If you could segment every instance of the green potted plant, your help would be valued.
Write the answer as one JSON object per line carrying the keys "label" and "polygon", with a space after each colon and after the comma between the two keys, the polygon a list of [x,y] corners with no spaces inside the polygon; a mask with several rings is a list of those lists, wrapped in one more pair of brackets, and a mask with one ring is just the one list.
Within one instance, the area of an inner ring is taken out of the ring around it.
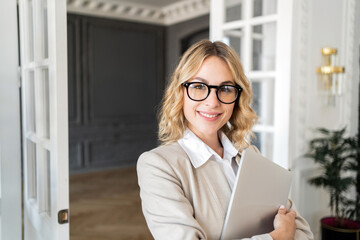
{"label": "green potted plant", "polygon": [[354,142],[353,138],[348,138],[344,137],[346,129],[344,128],[340,130],[333,131],[322,128],[316,130],[322,135],[310,141],[310,147],[309,151],[305,156],[313,159],[320,167],[322,171],[321,175],[313,178],[309,180],[309,183],[316,186],[325,188],[329,193],[330,197],[329,204],[332,216],[321,218],[322,236],[322,240],[357,239],[360,229],[360,224],[357,222],[345,217],[354,215],[350,209],[349,206],[356,202],[346,198],[345,194],[353,184],[357,184],[353,177],[349,176],[345,177],[343,173],[348,170],[358,169],[359,162],[355,160],[358,156],[354,147],[359,142]]}
{"label": "green potted plant", "polygon": [[353,184],[355,187],[355,199],[345,199],[343,203],[347,207],[345,211],[346,217],[350,219],[352,219],[358,222],[360,222],[360,134],[358,134],[354,137],[348,137],[347,141],[350,146],[352,150],[350,155],[349,157],[349,161],[346,163],[344,168],[345,170],[353,172],[354,175],[353,180]]}

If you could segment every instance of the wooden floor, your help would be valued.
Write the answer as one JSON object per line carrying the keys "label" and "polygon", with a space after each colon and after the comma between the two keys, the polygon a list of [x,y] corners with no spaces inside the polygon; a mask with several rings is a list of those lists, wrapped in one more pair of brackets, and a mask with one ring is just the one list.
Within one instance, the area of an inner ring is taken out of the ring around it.
{"label": "wooden floor", "polygon": [[74,175],[70,176],[70,240],[134,240],[153,239],[148,229],[144,218],[142,214],[135,167],[122,169],[111,170],[93,173],[87,173]]}

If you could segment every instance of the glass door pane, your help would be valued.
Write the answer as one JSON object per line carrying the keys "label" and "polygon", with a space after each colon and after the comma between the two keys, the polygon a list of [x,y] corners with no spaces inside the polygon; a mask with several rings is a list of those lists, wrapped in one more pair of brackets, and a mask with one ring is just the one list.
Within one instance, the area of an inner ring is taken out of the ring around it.
{"label": "glass door pane", "polygon": [[254,0],[253,3],[253,17],[256,17],[269,15],[276,14],[277,4],[277,0]]}
{"label": "glass door pane", "polygon": [[243,57],[241,53],[241,48],[243,36],[243,31],[241,28],[237,28],[239,29],[227,30],[224,33],[224,37],[223,42],[224,42],[232,47],[237,53],[241,60],[242,60]]}
{"label": "glass door pane", "polygon": [[27,127],[27,131],[35,133],[36,131],[36,122],[35,118],[36,116],[35,91],[35,84],[34,71],[32,70],[27,72],[27,81],[25,81],[26,85],[25,84],[26,92],[26,110],[27,108],[26,115]]}
{"label": "glass door pane", "polygon": [[35,37],[34,32],[34,16],[33,18],[34,12],[34,1],[32,0],[28,0],[25,5],[27,5],[27,12],[24,14],[26,14],[27,22],[27,27],[26,25],[27,31],[25,32],[27,35],[27,44],[27,49],[24,49],[25,52],[27,56],[26,60],[27,62],[31,62],[34,61],[34,47],[35,43],[34,38]]}
{"label": "glass door pane", "polygon": [[41,22],[42,28],[42,42],[43,40],[42,49],[43,54],[42,58],[48,58],[48,11],[47,0],[41,0],[41,10],[42,24]]}
{"label": "glass door pane", "polygon": [[260,151],[262,155],[263,155],[271,160],[273,160],[273,133],[267,132],[255,132],[256,139],[255,140],[253,143]]}
{"label": "glass door pane", "polygon": [[261,125],[272,126],[274,123],[274,79],[263,79],[259,80],[251,80],[252,84],[253,96],[253,105],[252,107],[257,114],[259,118],[258,120],[258,124]]}
{"label": "glass door pane", "polygon": [[44,101],[43,117],[44,121],[44,130],[43,128],[45,138],[50,139],[50,98],[49,94],[50,90],[49,85],[49,72],[47,68],[43,68],[45,69],[42,69],[42,86]]}
{"label": "glass door pane", "polygon": [[50,218],[51,216],[51,156],[50,151],[46,150],[46,159],[45,163],[46,179],[46,211]]}
{"label": "glass door pane", "polygon": [[226,12],[225,13],[225,22],[229,22],[234,21],[241,20],[242,18],[243,5],[242,0],[226,0],[225,3]]}
{"label": "glass door pane", "polygon": [[37,173],[37,159],[36,148],[36,144],[30,140],[27,140],[26,156],[26,160],[27,164],[25,171],[27,171],[28,187],[27,199],[37,199],[37,177],[36,179]]}
{"label": "glass door pane", "polygon": [[276,23],[267,23],[260,25],[256,25],[252,27],[252,43],[253,47],[252,52],[252,70],[261,71],[268,71],[275,70],[275,63],[276,41]]}

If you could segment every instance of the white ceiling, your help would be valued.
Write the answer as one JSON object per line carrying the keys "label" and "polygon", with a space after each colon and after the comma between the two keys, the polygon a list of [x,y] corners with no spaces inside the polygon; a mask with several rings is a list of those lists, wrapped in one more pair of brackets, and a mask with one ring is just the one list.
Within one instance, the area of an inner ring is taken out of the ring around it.
{"label": "white ceiling", "polygon": [[153,7],[157,7],[161,8],[172,4],[174,3],[184,1],[182,0],[132,0],[128,1],[124,0],[117,0],[115,1],[129,3],[134,3],[138,4],[151,6]]}
{"label": "white ceiling", "polygon": [[170,25],[174,24],[207,14],[209,13],[210,0],[67,0],[67,8],[68,12],[110,18],[122,19],[132,21],[165,25]]}

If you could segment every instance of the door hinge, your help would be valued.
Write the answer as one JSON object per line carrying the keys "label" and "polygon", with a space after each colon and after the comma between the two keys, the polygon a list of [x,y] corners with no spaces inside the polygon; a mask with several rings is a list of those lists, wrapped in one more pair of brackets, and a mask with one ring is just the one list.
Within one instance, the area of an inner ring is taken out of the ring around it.
{"label": "door hinge", "polygon": [[60,210],[58,213],[58,223],[61,224],[67,223],[69,222],[69,218],[68,209],[63,209],[65,210]]}

